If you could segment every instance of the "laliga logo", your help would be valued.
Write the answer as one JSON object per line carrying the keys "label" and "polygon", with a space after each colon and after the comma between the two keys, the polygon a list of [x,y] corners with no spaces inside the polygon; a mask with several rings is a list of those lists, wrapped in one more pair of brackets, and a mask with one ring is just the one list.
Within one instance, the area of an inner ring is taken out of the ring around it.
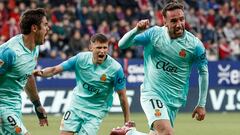
{"label": "laliga logo", "polygon": [[229,64],[228,64],[225,66],[224,66],[220,64],[218,66],[219,73],[218,71],[218,84],[232,84],[236,85],[240,83],[240,71],[236,69],[231,69],[231,65]]}

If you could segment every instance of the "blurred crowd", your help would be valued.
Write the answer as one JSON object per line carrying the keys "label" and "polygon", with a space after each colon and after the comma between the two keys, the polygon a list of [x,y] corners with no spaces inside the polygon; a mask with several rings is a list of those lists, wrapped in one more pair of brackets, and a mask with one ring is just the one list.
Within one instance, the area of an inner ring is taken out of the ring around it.
{"label": "blurred crowd", "polygon": [[[58,58],[65,59],[78,53],[79,52],[88,50],[90,36],[95,33],[102,33],[108,36],[110,40],[109,45],[109,54],[115,58],[143,58],[143,47],[134,47],[124,50],[120,50],[118,47],[118,41],[126,32],[135,27],[138,20],[145,19],[149,19],[152,25],[163,26],[163,19],[161,11],[167,0],[85,0],[0,0],[0,44],[1,44],[20,32],[18,24],[21,14],[27,9],[41,7],[46,9],[48,15],[50,30],[44,45],[40,47],[40,57],[45,58]],[[186,25],[186,29],[190,31],[195,35],[200,38],[207,50],[207,56],[210,61],[223,60],[240,60],[240,2],[237,0],[178,0],[185,4]]]}

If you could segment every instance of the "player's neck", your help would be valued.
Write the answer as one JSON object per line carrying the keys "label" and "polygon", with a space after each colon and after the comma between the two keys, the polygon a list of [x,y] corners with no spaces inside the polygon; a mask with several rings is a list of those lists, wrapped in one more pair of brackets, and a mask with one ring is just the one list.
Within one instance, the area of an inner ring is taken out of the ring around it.
{"label": "player's neck", "polygon": [[32,51],[35,47],[35,43],[34,40],[33,35],[29,34],[30,35],[23,35],[23,40],[25,47]]}

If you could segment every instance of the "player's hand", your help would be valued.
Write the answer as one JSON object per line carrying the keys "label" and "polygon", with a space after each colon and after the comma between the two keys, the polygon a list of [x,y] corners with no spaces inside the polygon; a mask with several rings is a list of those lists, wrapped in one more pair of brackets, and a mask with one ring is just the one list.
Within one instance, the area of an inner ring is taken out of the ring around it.
{"label": "player's hand", "polygon": [[144,30],[148,28],[150,23],[148,19],[143,19],[145,20],[140,20],[137,24],[137,26],[136,24],[137,29],[141,31],[142,30]]}
{"label": "player's hand", "polygon": [[205,109],[206,108],[202,107],[196,106],[198,107],[194,107],[196,108],[194,109],[192,114],[192,118],[196,118],[196,120],[200,121],[204,120],[206,113]]}
{"label": "player's hand", "polygon": [[37,106],[39,107],[35,108],[37,110],[35,110],[37,114],[39,120],[39,124],[40,126],[44,126],[44,125],[48,126],[47,114],[45,110],[42,106]]}
{"label": "player's hand", "polygon": [[39,76],[42,77],[43,75],[43,71],[41,70],[35,70],[31,73],[35,76]]}
{"label": "player's hand", "polygon": [[131,127],[136,127],[136,125],[134,121],[129,121],[125,123],[124,126]]}

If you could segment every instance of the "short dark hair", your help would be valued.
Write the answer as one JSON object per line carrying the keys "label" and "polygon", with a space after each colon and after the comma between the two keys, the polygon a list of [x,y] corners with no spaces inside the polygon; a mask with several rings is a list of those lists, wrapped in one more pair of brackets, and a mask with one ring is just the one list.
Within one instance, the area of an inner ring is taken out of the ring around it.
{"label": "short dark hair", "polygon": [[23,13],[23,15],[21,17],[20,21],[20,25],[21,33],[24,34],[29,34],[31,31],[31,27],[32,25],[36,25],[40,27],[41,21],[42,23],[42,19],[45,15],[46,17],[46,13],[44,9],[42,8],[38,8],[36,9],[30,9]]}
{"label": "short dark hair", "polygon": [[108,42],[108,39],[104,34],[98,33],[92,36],[91,37],[90,42],[93,43],[97,42],[101,43],[105,43]]}
{"label": "short dark hair", "polygon": [[171,11],[177,9],[182,9],[180,10],[184,11],[184,7],[183,4],[180,3],[176,1],[173,1],[167,4],[166,5],[162,10],[162,13],[165,18],[166,16],[167,11]]}

